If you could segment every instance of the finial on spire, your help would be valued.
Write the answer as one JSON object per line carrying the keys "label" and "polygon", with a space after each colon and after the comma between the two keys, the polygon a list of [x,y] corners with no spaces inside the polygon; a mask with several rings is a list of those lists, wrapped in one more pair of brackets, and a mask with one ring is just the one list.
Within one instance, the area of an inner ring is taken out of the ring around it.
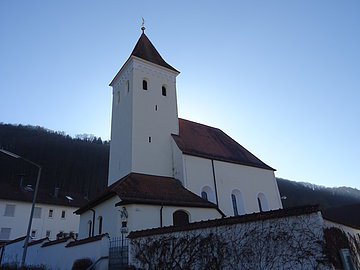
{"label": "finial on spire", "polygon": [[146,29],[145,26],[145,21],[143,17],[142,18],[142,26],[141,29],[143,34],[145,30]]}

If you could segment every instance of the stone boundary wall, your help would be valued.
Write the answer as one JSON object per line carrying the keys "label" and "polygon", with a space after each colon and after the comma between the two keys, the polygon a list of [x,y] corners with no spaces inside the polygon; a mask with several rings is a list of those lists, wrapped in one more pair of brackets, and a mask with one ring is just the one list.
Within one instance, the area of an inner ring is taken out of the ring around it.
{"label": "stone boundary wall", "polygon": [[253,218],[249,216],[222,219],[192,224],[185,228],[171,227],[130,233],[130,247],[129,262],[137,269],[273,269],[333,269],[325,254],[324,248],[325,244],[323,230],[324,223],[320,212],[313,209],[304,209],[308,211],[295,211],[277,210],[263,213]]}
{"label": "stone boundary wall", "polygon": [[[47,269],[68,270],[72,268],[74,262],[79,259],[88,258],[94,263],[99,260],[94,269],[99,270],[104,270],[108,269],[109,242],[109,238],[108,234],[105,234],[80,240],[75,240],[71,237],[50,241],[46,238],[30,242],[27,250],[26,265],[29,266],[43,266]],[[0,265],[2,266],[7,265],[20,266],[23,251],[24,237],[21,237],[8,243],[0,249],[0,255],[3,249]]]}

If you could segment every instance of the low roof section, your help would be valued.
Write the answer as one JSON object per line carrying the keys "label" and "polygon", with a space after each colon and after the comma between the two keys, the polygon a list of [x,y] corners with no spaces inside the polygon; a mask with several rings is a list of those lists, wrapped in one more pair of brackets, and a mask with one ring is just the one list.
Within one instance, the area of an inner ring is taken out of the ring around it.
{"label": "low roof section", "polygon": [[263,162],[221,130],[220,129],[183,119],[179,119],[179,135],[172,134],[172,136],[180,150],[185,154],[216,160],[239,164],[254,167],[275,171],[275,170]]}
{"label": "low roof section", "polygon": [[[54,205],[74,207],[75,208],[80,207],[88,202],[82,195],[70,192],[60,190],[56,195],[54,191],[39,189],[37,197],[36,203],[40,203]],[[34,188],[27,186],[23,187],[15,183],[0,182],[0,199],[7,200],[16,201],[27,202],[31,203],[33,199],[34,193]]]}
{"label": "low roof section", "polygon": [[136,173],[131,173],[111,185],[98,197],[76,211],[74,212],[77,214],[81,214],[95,206],[115,196],[119,197],[121,201],[115,205],[136,204],[166,205],[171,206],[196,207],[205,208],[213,208],[217,209],[216,205],[203,199],[197,195],[186,189],[182,185],[180,181],[170,177],[158,176]]}

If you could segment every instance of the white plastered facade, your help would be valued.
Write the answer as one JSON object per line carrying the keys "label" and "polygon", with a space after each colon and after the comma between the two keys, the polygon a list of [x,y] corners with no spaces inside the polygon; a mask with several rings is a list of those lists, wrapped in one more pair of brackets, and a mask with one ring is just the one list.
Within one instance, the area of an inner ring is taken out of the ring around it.
{"label": "white plastered facade", "polygon": [[[47,237],[47,231],[50,231],[49,239],[56,239],[56,235],[60,232],[69,233],[71,232],[78,233],[80,217],[73,213],[77,208],[73,207],[38,203],[34,206],[41,209],[41,213],[40,217],[34,216],[32,223],[31,232],[35,230],[35,235],[32,239],[38,239]],[[6,240],[18,238],[26,235],[29,218],[32,204],[26,202],[7,200],[0,200],[0,228],[11,228],[10,232],[9,239],[0,239],[1,240]],[[11,216],[6,216],[5,211],[6,205],[15,205],[14,214]],[[52,217],[49,217],[49,210],[52,210]],[[62,212],[65,211],[65,217],[62,219]]]}

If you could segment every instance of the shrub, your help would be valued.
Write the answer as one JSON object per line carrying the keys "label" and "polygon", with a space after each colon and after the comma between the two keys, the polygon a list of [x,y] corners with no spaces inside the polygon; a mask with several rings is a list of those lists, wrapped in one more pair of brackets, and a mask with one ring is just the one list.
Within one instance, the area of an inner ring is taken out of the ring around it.
{"label": "shrub", "polygon": [[92,260],[89,258],[82,258],[77,260],[73,263],[72,270],[85,270],[90,266],[92,265]]}

